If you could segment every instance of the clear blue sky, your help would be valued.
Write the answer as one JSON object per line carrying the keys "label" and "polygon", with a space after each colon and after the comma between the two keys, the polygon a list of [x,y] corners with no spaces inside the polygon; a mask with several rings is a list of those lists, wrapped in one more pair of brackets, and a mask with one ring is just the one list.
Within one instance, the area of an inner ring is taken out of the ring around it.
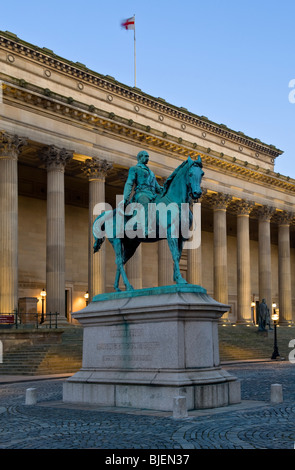
{"label": "clear blue sky", "polygon": [[280,148],[285,153],[276,160],[275,170],[295,179],[295,104],[289,102],[289,81],[295,78],[295,0],[289,0],[201,0],[111,0],[52,0],[45,2],[38,0],[11,0],[1,4],[0,30],[14,32],[22,39],[38,46],[50,48],[57,54],[69,60],[82,62],[89,68],[101,74],[114,76],[118,81],[130,86],[134,86],[134,68],[133,31],[126,31],[120,28],[121,20],[136,15],[137,86],[150,95],[163,98],[169,103],[185,107],[194,114],[207,116],[212,121],[225,124],[230,128]]}

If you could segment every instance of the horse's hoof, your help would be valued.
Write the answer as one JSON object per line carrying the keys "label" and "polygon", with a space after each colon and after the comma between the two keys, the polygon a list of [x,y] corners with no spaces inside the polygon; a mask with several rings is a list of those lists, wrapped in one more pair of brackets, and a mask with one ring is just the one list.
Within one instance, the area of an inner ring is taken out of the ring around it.
{"label": "horse's hoof", "polygon": [[119,288],[115,288],[116,293],[117,292],[121,292],[121,289]]}
{"label": "horse's hoof", "polygon": [[181,285],[188,284],[188,283],[185,279],[181,278],[179,279],[178,279],[176,283],[177,285]]}
{"label": "horse's hoof", "polygon": [[134,290],[133,286],[129,286],[125,289],[128,291],[133,291]]}

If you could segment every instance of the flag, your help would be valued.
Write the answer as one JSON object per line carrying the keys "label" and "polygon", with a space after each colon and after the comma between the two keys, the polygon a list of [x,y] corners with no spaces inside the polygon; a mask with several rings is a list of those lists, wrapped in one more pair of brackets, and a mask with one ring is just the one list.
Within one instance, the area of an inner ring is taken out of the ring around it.
{"label": "flag", "polygon": [[132,17],[127,19],[123,21],[122,20],[121,26],[127,30],[135,30],[135,16]]}

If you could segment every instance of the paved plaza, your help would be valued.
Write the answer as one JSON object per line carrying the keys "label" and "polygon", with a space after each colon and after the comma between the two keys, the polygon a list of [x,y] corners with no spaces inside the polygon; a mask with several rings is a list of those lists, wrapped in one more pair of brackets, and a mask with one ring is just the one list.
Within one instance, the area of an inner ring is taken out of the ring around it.
{"label": "paved plaza", "polygon": [[[17,378],[0,376],[0,449],[171,449],[175,450],[192,449],[294,449],[295,437],[295,365],[287,361],[274,362],[229,364],[222,366],[241,380],[242,404],[217,409],[189,412],[189,417],[185,419],[175,420],[171,413],[142,410],[111,409],[94,406],[79,406],[62,403],[62,384],[65,378]],[[283,385],[283,403],[273,405],[270,401],[270,386],[275,383]],[[36,405],[25,405],[25,397],[27,388],[36,388],[38,400]]]}

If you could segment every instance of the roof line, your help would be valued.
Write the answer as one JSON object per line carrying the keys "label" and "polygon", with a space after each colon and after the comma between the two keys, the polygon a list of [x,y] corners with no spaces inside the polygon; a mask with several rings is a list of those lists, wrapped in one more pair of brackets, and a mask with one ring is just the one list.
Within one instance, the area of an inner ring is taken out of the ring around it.
{"label": "roof line", "polygon": [[[140,89],[136,87],[132,87],[118,82],[115,78],[108,75],[103,75],[89,69],[83,64],[79,62],[73,62],[57,55],[52,50],[45,48],[41,48],[31,44],[21,39],[16,35],[8,31],[4,32],[0,30],[0,43],[4,44],[7,40],[10,44],[6,42],[5,46],[12,46],[16,49],[20,49],[23,45],[33,53],[31,58],[38,59],[36,52],[41,56],[50,57],[56,61],[62,62],[80,73],[79,79],[87,79],[87,75],[92,76],[102,81],[96,85],[110,84],[113,88],[113,92],[117,92],[116,87],[124,90],[128,90],[129,94],[128,97],[137,101],[139,95],[144,99],[157,104],[162,112],[168,112],[172,109],[177,116],[176,117],[183,119],[190,123],[219,135],[249,146],[271,154],[275,158],[284,152],[272,145],[261,142],[259,139],[246,136],[242,131],[235,131],[222,124],[218,124],[210,120],[204,116],[199,116],[189,111],[185,108],[176,106],[167,102],[162,98],[156,98],[144,92]],[[47,65],[55,66],[53,62]]]}

